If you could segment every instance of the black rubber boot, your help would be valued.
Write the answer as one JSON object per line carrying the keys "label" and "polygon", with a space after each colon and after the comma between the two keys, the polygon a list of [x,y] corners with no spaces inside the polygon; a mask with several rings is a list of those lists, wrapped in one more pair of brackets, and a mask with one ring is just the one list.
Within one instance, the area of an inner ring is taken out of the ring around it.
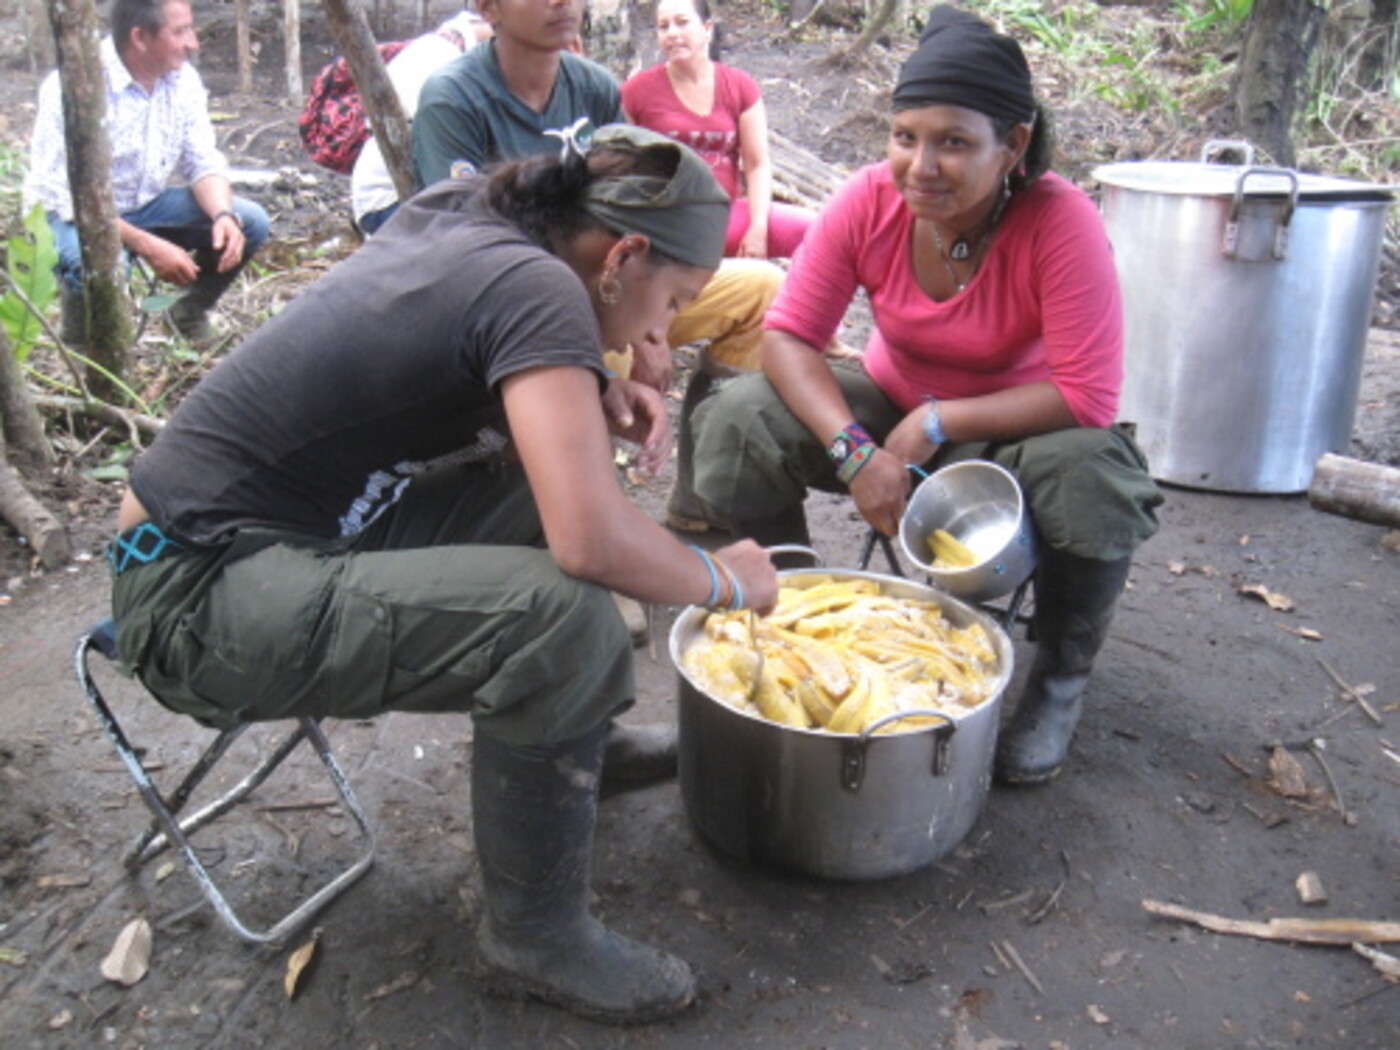
{"label": "black rubber boot", "polygon": [[236,278],[240,267],[227,273],[202,274],[189,287],[188,291],[169,308],[169,320],[178,334],[192,342],[197,342],[209,338],[214,332],[209,316],[218,301]]}
{"label": "black rubber boot", "polygon": [[61,280],[59,284],[60,298],[60,326],[59,337],[66,346],[76,349],[86,348],[87,343],[87,325],[86,302],[84,292],[79,289],[72,289]]}
{"label": "black rubber boot", "polygon": [[810,547],[811,541],[803,503],[797,503],[779,512],[762,518],[745,519],[734,522],[732,531],[737,538],[750,538],[764,547],[793,544]]}
{"label": "black rubber boot", "polygon": [[677,774],[677,731],[674,725],[661,723],[629,725],[612,722],[608,727],[603,760],[601,793],[606,796],[640,787],[661,780],[674,778]]}
{"label": "black rubber boot", "polygon": [[478,934],[485,986],[493,992],[515,998],[536,998],[592,1020],[621,1025],[653,1022],[681,1012],[695,1002],[696,981],[688,965],[677,958],[629,940],[607,929],[589,913],[591,851],[606,726],[580,739],[551,747],[515,746],[476,732],[472,778],[475,836],[484,887],[484,912]]}
{"label": "black rubber boot", "polygon": [[1069,746],[1082,711],[1083,696],[1094,660],[1107,635],[1117,601],[1129,575],[1131,557],[1105,563],[1053,551],[1044,553],[1036,574],[1034,628],[1038,647],[1025,687],[1011,722],[1002,729],[998,743],[994,771],[997,781],[1008,784],[1039,784],[1057,775],[1067,756]]}
{"label": "black rubber boot", "polygon": [[693,467],[694,443],[691,422],[696,407],[709,396],[717,380],[744,374],[739,370],[712,360],[706,346],[698,352],[696,366],[687,384],[678,423],[676,477],[667,503],[666,520],[669,527],[680,532],[702,532],[726,527],[695,494],[693,486]]}

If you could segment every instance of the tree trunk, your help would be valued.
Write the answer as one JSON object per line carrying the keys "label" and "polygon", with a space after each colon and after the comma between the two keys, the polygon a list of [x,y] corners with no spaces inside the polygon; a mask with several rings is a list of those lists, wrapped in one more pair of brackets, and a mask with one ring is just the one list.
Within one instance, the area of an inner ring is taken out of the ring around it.
{"label": "tree trunk", "polygon": [[293,104],[300,104],[303,100],[304,91],[301,66],[301,40],[299,0],[284,0],[285,71],[287,96]]}
{"label": "tree trunk", "polygon": [[899,0],[881,0],[880,4],[870,15],[861,33],[846,52],[849,58],[865,53],[891,20],[900,6]]}
{"label": "tree trunk", "polygon": [[409,124],[385,69],[363,9],[358,0],[322,0],[328,26],[345,58],[364,101],[366,112],[401,200],[410,197],[416,188],[412,162]]}
{"label": "tree trunk", "polygon": [[[105,127],[105,79],[99,53],[100,24],[94,0],[50,0],[49,10],[61,78],[68,176],[81,245],[88,316],[89,355],[109,375],[118,379],[126,373],[127,350],[133,338],[132,313],[126,286],[126,263],[117,225],[117,215],[110,187],[110,145]],[[90,391],[105,399],[114,398],[119,387],[96,369],[89,382]]]}
{"label": "tree trunk", "polygon": [[236,46],[238,69],[238,86],[241,93],[247,94],[252,92],[253,84],[252,72],[253,60],[251,46],[251,37],[249,8],[250,0],[235,0],[235,11]]}
{"label": "tree trunk", "polygon": [[1294,115],[1299,105],[1299,86],[1305,86],[1310,59],[1327,17],[1326,9],[1309,0],[1255,0],[1246,32],[1235,94],[1240,126],[1246,138],[1265,149],[1276,164],[1292,168],[1297,161],[1291,133]]}
{"label": "tree trunk", "polygon": [[639,69],[639,50],[633,35],[634,27],[651,24],[639,14],[638,0],[593,0],[588,6],[585,30],[587,56],[609,70],[619,82],[623,82]]}
{"label": "tree trunk", "polygon": [[24,379],[23,372],[14,356],[4,329],[0,327],[0,431],[16,467],[26,472],[42,469],[53,465],[55,458],[52,448],[46,437],[42,419],[34,403]]}
{"label": "tree trunk", "polygon": [[62,524],[41,504],[15,475],[1,453],[0,456],[0,515],[25,537],[45,568],[52,570],[60,567],[69,560],[70,550],[68,538]]}

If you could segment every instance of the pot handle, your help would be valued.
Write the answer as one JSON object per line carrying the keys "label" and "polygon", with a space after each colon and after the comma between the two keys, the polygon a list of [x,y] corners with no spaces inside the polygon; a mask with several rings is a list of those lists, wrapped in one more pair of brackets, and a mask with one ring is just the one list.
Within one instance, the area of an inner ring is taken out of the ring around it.
{"label": "pot handle", "polygon": [[826,566],[822,557],[814,548],[800,544],[778,544],[765,548],[770,555],[804,555],[810,558],[814,568],[822,568]]}
{"label": "pot handle", "polygon": [[866,752],[872,736],[877,730],[889,723],[913,717],[937,717],[944,723],[933,729],[934,748],[931,774],[935,777],[945,776],[948,771],[948,743],[956,730],[956,725],[945,713],[935,710],[911,710],[896,712],[878,719],[867,726],[857,735],[846,741],[841,766],[841,779],[843,788],[854,793],[860,789],[864,776]]}
{"label": "pot handle", "polygon": [[1246,140],[1228,139],[1220,139],[1207,141],[1202,147],[1200,155],[1200,162],[1204,164],[1213,163],[1210,158],[1215,154],[1228,151],[1241,153],[1244,158],[1244,167],[1252,166],[1254,161],[1254,146]]}
{"label": "pot handle", "polygon": [[1296,173],[1290,169],[1273,167],[1246,167],[1239,176],[1225,227],[1223,253],[1226,258],[1234,258],[1238,250],[1240,219],[1244,199],[1246,179],[1252,176],[1286,178],[1289,182],[1288,200],[1277,220],[1272,251],[1274,260],[1281,260],[1285,258],[1287,247],[1289,228],[1298,200],[1299,186]]}

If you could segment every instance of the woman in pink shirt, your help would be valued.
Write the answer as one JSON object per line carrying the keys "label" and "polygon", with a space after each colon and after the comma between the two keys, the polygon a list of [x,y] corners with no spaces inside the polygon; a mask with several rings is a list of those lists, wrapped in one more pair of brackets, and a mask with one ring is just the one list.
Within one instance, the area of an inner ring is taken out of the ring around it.
{"label": "woman in pink shirt", "polygon": [[[886,162],[859,171],[821,213],[766,318],[761,373],[734,379],[694,410],[694,487],[711,516],[766,544],[807,540],[803,501],[809,487],[849,491],[865,521],[886,536],[896,535],[911,487],[911,467],[974,458],[994,459],[1018,476],[1041,539],[1035,583],[1037,656],[1015,716],[1000,739],[995,773],[1003,782],[1040,783],[1053,777],[1065,761],[1093,659],[1103,643],[1136,547],[1156,531],[1155,507],[1162,501],[1139,449],[1114,423],[1122,371],[1122,310],[1110,246],[1092,201],[1048,169],[1052,140],[1019,44],[966,11],[937,6],[898,78]],[[862,362],[832,362],[821,353],[858,288],[869,298],[876,326]]]}
{"label": "woman in pink shirt", "polygon": [[623,108],[631,121],[688,145],[708,162],[732,200],[725,255],[758,258],[787,258],[794,253],[815,215],[808,209],[773,201],[766,111],[758,85],[749,74],[714,60],[715,29],[706,0],[660,0],[655,12],[658,41],[667,61],[632,76],[622,87]]}

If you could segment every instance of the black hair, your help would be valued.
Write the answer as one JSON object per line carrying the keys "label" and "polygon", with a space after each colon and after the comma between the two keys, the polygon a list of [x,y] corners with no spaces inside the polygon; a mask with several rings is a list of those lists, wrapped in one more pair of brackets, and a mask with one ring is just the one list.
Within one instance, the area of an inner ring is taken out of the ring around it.
{"label": "black hair", "polygon": [[116,50],[120,53],[128,46],[132,30],[138,28],[150,35],[155,35],[166,24],[165,5],[170,0],[113,0],[108,19]]}
{"label": "black hair", "polygon": [[[1043,103],[1037,100],[1033,117],[1031,137],[1020,164],[1009,176],[1009,188],[1014,192],[1030,188],[1039,177],[1051,168],[1055,143],[1054,131],[1050,115]],[[1019,122],[1010,120],[992,120],[994,132],[1001,140],[1006,140]]]}
{"label": "black hair", "polygon": [[[487,200],[493,210],[518,227],[541,247],[550,248],[558,242],[567,242],[587,230],[609,228],[584,208],[588,188],[599,179],[628,175],[651,176],[669,180],[676,174],[680,158],[676,150],[644,149],[612,144],[593,148],[585,156],[571,150],[563,161],[550,154],[504,164],[491,171],[486,188]],[[650,256],[655,264],[675,261],[653,247]]]}

